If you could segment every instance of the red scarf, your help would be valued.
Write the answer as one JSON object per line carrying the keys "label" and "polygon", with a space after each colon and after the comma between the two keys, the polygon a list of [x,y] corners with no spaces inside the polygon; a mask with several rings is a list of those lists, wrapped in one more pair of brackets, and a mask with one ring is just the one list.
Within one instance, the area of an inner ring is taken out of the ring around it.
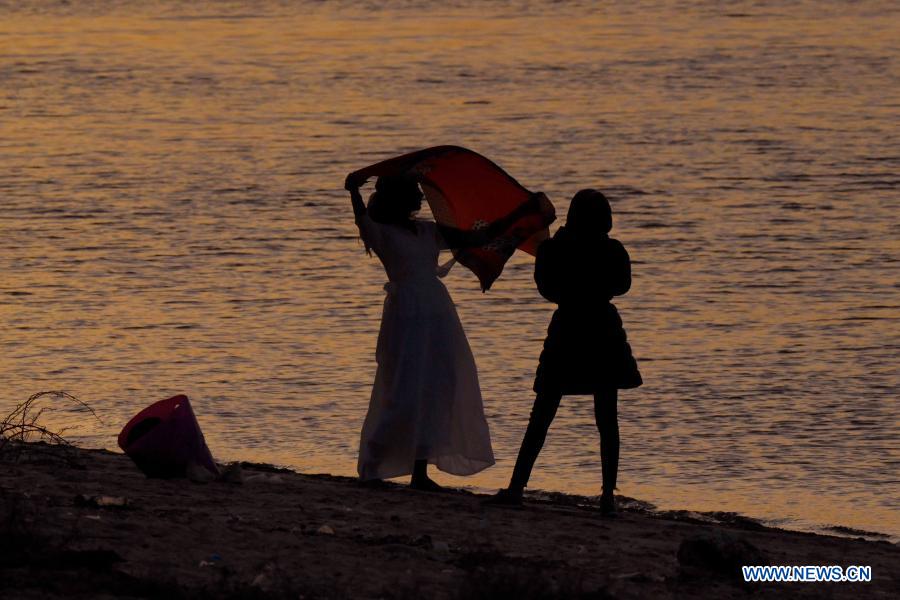
{"label": "red scarf", "polygon": [[[531,193],[492,161],[470,150],[456,146],[437,146],[385,160],[355,172],[353,176],[363,179],[379,176],[405,174],[414,175],[421,186],[435,219],[438,224],[464,230],[477,229],[505,216],[529,199]],[[454,258],[475,273],[479,279],[483,290],[487,290],[500,275],[506,262],[517,248],[534,255],[538,243],[549,236],[548,225],[555,217],[537,210],[523,216],[488,244],[482,247],[453,250]]]}

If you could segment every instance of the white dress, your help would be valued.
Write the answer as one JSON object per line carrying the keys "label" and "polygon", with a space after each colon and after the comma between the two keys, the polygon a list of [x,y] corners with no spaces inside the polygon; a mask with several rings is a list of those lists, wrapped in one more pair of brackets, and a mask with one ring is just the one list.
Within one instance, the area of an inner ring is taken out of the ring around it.
{"label": "white dress", "polygon": [[442,471],[456,475],[471,475],[494,464],[489,429],[485,418],[475,362],[457,313],[448,292],[436,275],[439,250],[445,245],[434,222],[416,221],[416,233],[402,226],[378,224],[366,215],[360,222],[360,233],[383,263],[389,279],[376,351],[377,369],[368,411],[361,433],[358,472],[362,480],[390,478],[410,474],[415,460],[425,459]]}

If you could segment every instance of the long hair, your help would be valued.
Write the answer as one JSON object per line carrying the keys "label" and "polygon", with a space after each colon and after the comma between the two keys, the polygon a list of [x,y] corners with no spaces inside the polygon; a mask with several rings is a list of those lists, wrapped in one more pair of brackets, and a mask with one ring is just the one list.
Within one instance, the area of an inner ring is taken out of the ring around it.
{"label": "long hair", "polygon": [[414,213],[421,209],[423,194],[415,177],[404,175],[392,175],[390,176],[381,176],[376,180],[375,191],[371,194],[368,205],[368,210],[372,219],[378,223],[387,224],[405,224],[411,220]]}
{"label": "long hair", "polygon": [[[367,212],[370,218],[377,223],[384,224],[393,224],[413,228],[412,217],[414,213],[421,209],[423,194],[416,179],[409,175],[387,175],[378,177],[375,186],[375,191],[370,195],[367,205]],[[367,240],[363,238],[366,253],[371,256],[371,247]]]}

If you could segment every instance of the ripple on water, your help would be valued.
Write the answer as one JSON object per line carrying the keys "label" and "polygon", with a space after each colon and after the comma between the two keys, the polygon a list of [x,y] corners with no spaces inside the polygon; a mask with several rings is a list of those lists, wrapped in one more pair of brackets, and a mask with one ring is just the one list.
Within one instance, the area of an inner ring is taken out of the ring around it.
{"label": "ripple on water", "polygon": [[[119,3],[38,1],[0,8],[0,37],[15,53],[0,79],[16,95],[0,97],[3,213],[0,217],[0,312],[5,332],[0,369],[12,405],[35,390],[63,388],[92,402],[105,424],[62,411],[52,417],[77,429],[86,444],[112,446],[118,427],[146,402],[188,392],[216,454],[352,475],[359,430],[368,400],[383,292],[383,270],[362,251],[341,186],[346,172],[386,156],[436,143],[464,144],[495,159],[529,188],[543,190],[555,201],[562,225],[570,196],[583,186],[604,189],[615,208],[615,230],[633,258],[634,289],[617,303],[647,384],[619,395],[623,451],[620,490],[667,508],[736,512],[802,528],[826,524],[847,536],[878,529],[900,536],[893,499],[900,498],[898,428],[896,227],[899,143],[892,103],[875,91],[897,88],[889,25],[894,14],[884,2],[860,2],[840,16],[822,13],[817,2],[785,3],[722,15],[705,2],[684,2],[649,24],[647,3],[613,4],[600,15],[575,3],[520,2],[514,15],[473,2],[444,4],[389,2],[367,8],[351,3]],[[505,484],[531,407],[533,374],[552,308],[536,294],[529,258],[516,255],[490,293],[481,294],[472,276],[457,266],[447,280],[476,357],[499,465],[465,482],[488,488]],[[595,495],[601,476],[590,400],[565,398],[532,482],[537,487]]]}

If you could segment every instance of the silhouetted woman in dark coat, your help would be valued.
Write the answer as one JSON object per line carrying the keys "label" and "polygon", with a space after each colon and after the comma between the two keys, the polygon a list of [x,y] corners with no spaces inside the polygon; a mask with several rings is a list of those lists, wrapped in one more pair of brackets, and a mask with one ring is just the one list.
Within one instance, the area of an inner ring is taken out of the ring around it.
{"label": "silhouetted woman in dark coat", "polygon": [[537,396],[509,487],[494,498],[497,503],[520,504],[522,494],[563,395],[590,394],[594,396],[595,419],[601,436],[601,456],[603,483],[601,509],[604,514],[615,513],[614,491],[618,469],[619,439],[617,419],[617,390],[641,386],[642,381],[617,310],[611,302],[612,298],[627,293],[631,284],[630,259],[622,244],[608,235],[612,225],[611,209],[605,196],[596,190],[586,189],[578,192],[572,199],[565,225],[539,247],[535,265],[535,280],[542,296],[559,305],[552,318],[537,371],[534,387]]}

